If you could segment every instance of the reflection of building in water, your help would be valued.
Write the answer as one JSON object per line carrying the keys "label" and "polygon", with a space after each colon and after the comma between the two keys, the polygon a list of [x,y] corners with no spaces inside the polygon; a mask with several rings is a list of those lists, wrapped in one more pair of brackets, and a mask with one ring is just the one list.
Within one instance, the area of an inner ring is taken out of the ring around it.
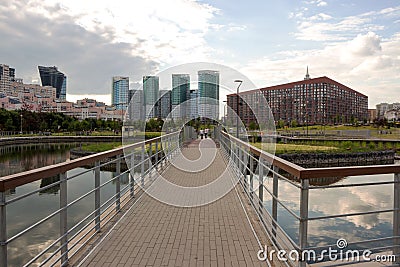
{"label": "reflection of building in water", "polygon": [[5,195],[8,196],[16,194],[16,192],[15,187],[14,189],[10,189],[5,191]]}
{"label": "reflection of building in water", "polygon": [[66,144],[56,144],[48,143],[46,144],[32,144],[8,146],[4,146],[0,147],[0,177],[38,168],[55,164],[66,161],[69,157],[69,149],[79,144],[74,143]]}
{"label": "reflection of building in water", "polygon": [[[340,176],[342,177],[329,177],[317,178],[309,179],[309,183],[310,185],[319,186],[325,186],[334,184],[341,181],[345,179],[347,177]],[[285,174],[289,179],[293,181],[300,182],[300,179],[291,175]]]}
{"label": "reflection of building in water", "polygon": [[[59,176],[52,176],[54,177],[50,177],[42,179],[40,184],[40,188],[43,188],[47,186],[60,181],[60,180]],[[49,188],[43,190],[38,193],[40,194],[57,194],[60,188],[60,183]]]}
{"label": "reflection of building in water", "polygon": [[[128,174],[124,174],[120,176],[120,183],[123,184],[128,184],[129,182],[129,176]],[[112,173],[113,177],[114,177],[118,174],[115,172]],[[116,181],[112,182],[115,183],[115,182]],[[123,165],[125,165],[124,163]]]}

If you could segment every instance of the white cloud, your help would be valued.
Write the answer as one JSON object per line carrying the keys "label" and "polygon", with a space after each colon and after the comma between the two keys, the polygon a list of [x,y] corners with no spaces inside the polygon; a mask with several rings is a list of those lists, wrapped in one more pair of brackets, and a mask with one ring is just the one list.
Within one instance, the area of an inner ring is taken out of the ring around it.
{"label": "white cloud", "polygon": [[[67,1],[55,0],[32,0],[26,9],[52,19],[56,19],[60,12],[51,13],[53,5],[60,5],[65,13],[74,18],[76,24],[93,33],[104,33],[103,37],[109,38],[111,42],[122,42],[134,45],[138,48],[130,52],[135,56],[143,56],[156,61],[172,64],[184,61],[190,56],[191,60],[205,60],[212,50],[204,39],[205,34],[214,26],[209,21],[220,12],[219,10],[207,4],[189,0],[177,0],[167,1],[157,0],[135,1],[113,0],[115,1],[99,0],[95,4],[91,1],[71,0]],[[239,30],[238,26],[228,28],[232,30]]]}
{"label": "white cloud", "polygon": [[[395,18],[400,16],[400,6],[396,7],[388,8],[376,11],[372,11],[353,16],[349,16],[341,18],[335,18],[324,13],[321,13],[310,16],[306,16],[303,12],[290,13],[289,17],[297,20],[297,30],[299,30],[293,34],[296,38],[301,40],[322,41],[330,41],[334,40],[338,41],[347,40],[358,34],[373,31],[375,32],[384,30],[386,27],[375,22],[379,18]],[[309,4],[315,3],[315,1],[305,2]]]}
{"label": "white cloud", "polygon": [[[320,49],[306,50],[292,50],[282,52],[270,57],[266,57],[249,62],[246,66],[242,68],[243,73],[249,76],[260,87],[301,80],[304,77],[306,65],[310,66],[310,73],[312,77],[327,76],[369,96],[369,102],[371,106],[384,101],[389,102],[400,101],[400,59],[400,33],[394,35],[387,40],[382,41],[379,36],[372,32],[365,34],[361,34],[350,41],[327,45]],[[385,91],[385,95],[391,99],[383,99],[382,91]]]}
{"label": "white cloud", "polygon": [[329,4],[325,1],[321,0],[312,0],[310,1],[305,1],[306,4],[311,5],[315,5],[319,7],[326,6]]}
{"label": "white cloud", "polygon": [[321,20],[323,21],[332,19],[332,16],[328,15],[324,13],[320,13],[318,14],[313,16],[309,18],[309,20],[314,21],[321,21]]}

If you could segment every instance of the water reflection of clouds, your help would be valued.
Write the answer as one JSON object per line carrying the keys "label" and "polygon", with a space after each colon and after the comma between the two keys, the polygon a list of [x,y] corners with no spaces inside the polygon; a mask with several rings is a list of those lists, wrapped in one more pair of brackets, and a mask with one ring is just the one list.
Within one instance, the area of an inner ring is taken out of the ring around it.
{"label": "water reflection of clouds", "polygon": [[[355,187],[336,188],[324,189],[314,189],[310,190],[309,204],[309,216],[314,217],[371,211],[389,209],[393,208],[393,185],[382,185]],[[340,218],[309,221],[309,239],[312,244],[323,244],[334,243],[337,238],[346,237],[350,240],[354,241],[387,236],[391,235],[392,227],[392,212],[387,213],[383,213],[359,216],[352,216]],[[300,190],[286,182],[279,180],[279,196],[291,210],[298,214],[300,206],[299,200]],[[368,176],[349,177],[337,184],[363,183],[383,181],[393,181],[393,175],[372,175]],[[291,215],[283,214],[278,215],[281,225],[285,225],[292,235],[298,235],[293,227],[295,220]],[[281,208],[279,208],[279,213],[288,213]],[[265,185],[272,189],[272,182]],[[269,206],[271,202],[269,198],[266,205]]]}
{"label": "water reflection of clouds", "polygon": [[[56,220],[52,220],[26,234],[22,237],[15,240],[8,245],[9,266],[22,266],[54,242],[55,239],[48,237],[51,236],[55,236],[58,234],[59,222]],[[45,255],[39,262],[45,258],[45,257],[50,255],[50,252],[45,254]],[[50,251],[53,251],[57,248],[54,248]],[[39,266],[34,264],[31,266]]]}
{"label": "water reflection of clouds", "polygon": [[[7,233],[9,237],[15,234],[43,218],[59,208],[59,194],[50,193],[50,194],[38,193],[13,203],[7,206]],[[9,244],[9,266],[22,266],[28,261],[52,243],[59,235],[59,216],[55,215],[53,218],[18,238]],[[69,181],[68,182],[68,201],[71,202],[80,196],[93,189],[94,185],[94,176],[92,170]],[[93,210],[94,204],[94,198],[92,194],[68,208],[68,226],[71,227],[88,215]],[[11,199],[40,188],[41,181],[37,181],[17,188],[15,195],[7,196],[7,199]],[[115,192],[115,183],[110,183],[101,190],[102,195],[101,199],[102,203],[111,197]],[[108,181],[113,176],[111,172],[101,171],[101,183]],[[86,170],[82,168],[77,168],[68,172],[67,176],[71,177]],[[126,184],[128,175],[121,176],[121,184]]]}

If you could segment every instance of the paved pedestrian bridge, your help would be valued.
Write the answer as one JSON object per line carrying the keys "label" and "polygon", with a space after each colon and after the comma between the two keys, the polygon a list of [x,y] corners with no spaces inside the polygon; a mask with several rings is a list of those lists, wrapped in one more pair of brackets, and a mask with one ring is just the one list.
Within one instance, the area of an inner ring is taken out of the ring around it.
{"label": "paved pedestrian bridge", "polygon": [[[314,233],[314,222],[326,223],[333,219],[387,215],[391,218],[392,233],[388,236],[376,238],[372,236],[351,243],[351,248],[355,250],[370,249],[373,255],[399,255],[400,207],[400,165],[306,169],[278,158],[224,132],[218,132],[210,139],[196,139],[183,131],[136,143],[120,148],[39,169],[0,178],[0,266],[236,266],[289,266],[359,264],[370,266],[381,265],[362,258],[355,261],[333,261],[321,252],[342,243],[315,242],[316,238],[324,241],[329,232]],[[343,188],[364,188],[383,185],[392,187],[391,207],[325,215],[313,211],[313,192]],[[11,231],[7,221],[13,205],[52,187],[57,187],[59,198],[59,207],[17,232]],[[330,184],[325,181],[339,177],[370,175],[391,174],[392,180],[339,184]],[[16,197],[7,194],[8,190],[21,187],[46,177],[57,177],[54,183],[30,191]],[[93,183],[93,188],[80,195],[73,195],[74,180],[89,178]],[[48,227],[47,241],[35,244],[28,238],[30,233],[43,226]],[[28,244],[24,249],[36,251],[22,260],[15,257],[16,247],[21,244]],[[100,171],[107,166],[114,168],[112,177],[105,179]],[[315,251],[315,257],[302,258],[303,253]],[[89,207],[81,211],[77,207],[82,202]],[[112,196],[104,192],[107,187],[113,187]],[[278,257],[278,250],[286,251],[287,255]],[[72,219],[78,212],[80,220]]]}

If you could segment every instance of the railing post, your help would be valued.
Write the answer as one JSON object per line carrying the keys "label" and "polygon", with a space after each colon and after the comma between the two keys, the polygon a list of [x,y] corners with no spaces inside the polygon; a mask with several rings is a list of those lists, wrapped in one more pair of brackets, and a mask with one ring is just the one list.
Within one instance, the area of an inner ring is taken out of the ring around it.
{"label": "railing post", "polygon": [[163,138],[165,139],[162,147],[163,148],[163,152],[164,156],[162,161],[163,163],[162,167],[165,167],[168,154],[168,137]]}
{"label": "railing post", "polygon": [[251,200],[252,202],[254,198],[254,184],[253,180],[254,176],[254,161],[253,156],[250,151],[249,154],[250,152],[249,156],[250,160],[249,161],[250,166],[249,167],[250,171],[249,182],[249,192]]}
{"label": "railing post", "polygon": [[262,159],[260,155],[258,167],[259,169],[259,197],[258,195],[259,201],[259,210],[261,214],[263,211],[264,206],[263,199],[263,193],[264,189],[263,185],[264,181],[264,167],[262,164]]}
{"label": "railing post", "polygon": [[95,208],[95,228],[96,232],[100,232],[100,162],[96,160],[95,165]]}
{"label": "railing post", "polygon": [[239,153],[240,149],[239,151],[239,147],[236,143],[235,146],[235,155],[236,165],[237,169],[236,167],[238,173],[237,174],[240,180],[240,160]]}
{"label": "railing post", "polygon": [[158,140],[156,140],[155,145],[156,146],[155,149],[155,158],[156,168],[158,165],[158,150],[159,152],[158,147]]}
{"label": "railing post", "polygon": [[249,188],[248,187],[247,172],[247,153],[244,147],[243,146],[242,153],[242,167],[243,179],[245,187]]}
{"label": "railing post", "polygon": [[[395,173],[394,176],[394,197],[393,210],[394,208],[393,215],[393,236],[399,236],[400,234],[400,181],[400,173]],[[396,257],[396,264],[399,265],[400,263],[400,238],[394,238],[393,242],[394,250],[393,248],[393,253]]]}
{"label": "railing post", "polygon": [[145,144],[144,141],[141,147],[141,185],[144,186],[144,166],[145,150]]}
{"label": "railing post", "polygon": [[[309,203],[308,205],[309,199],[309,180],[307,179],[301,179],[300,205],[300,212],[299,233],[299,241],[300,249],[301,249],[300,253],[307,247],[308,243],[308,209]],[[299,266],[303,267],[307,266],[305,261],[299,261]]]}
{"label": "railing post", "polygon": [[238,146],[238,162],[239,176],[240,178],[243,174],[242,167],[242,150],[240,146]]}
{"label": "railing post", "polygon": [[134,179],[135,171],[135,163],[134,158],[135,154],[133,149],[132,155],[130,157],[130,164],[131,168],[129,172],[130,182],[130,197],[133,198],[135,197],[134,193],[135,177]]}
{"label": "railing post", "polygon": [[152,152],[153,147],[153,143],[149,143],[149,152],[148,156],[149,158],[148,162],[149,166],[148,164],[149,174],[149,178],[152,178],[152,174],[151,171],[152,173],[153,163],[152,161],[153,157],[153,150]]}
{"label": "railing post", "polygon": [[61,259],[60,257],[61,262],[61,266],[66,266],[68,263],[68,235],[67,237],[68,229],[68,223],[67,218],[68,220],[67,211],[68,197],[66,173],[61,173],[59,174],[60,184],[60,235]]}
{"label": "railing post", "polygon": [[160,142],[161,146],[162,155],[160,157],[160,162],[161,166],[159,167],[164,168],[165,164],[166,150],[166,141],[165,139],[163,143],[162,141]]}
{"label": "railing post", "polygon": [[277,200],[278,196],[278,183],[279,181],[278,176],[279,168],[275,166],[273,166],[273,187],[272,209],[272,216],[273,220],[272,225],[272,230],[273,240],[275,243],[276,230],[277,226],[276,221],[277,223],[278,204]]}
{"label": "railing post", "polygon": [[7,230],[6,209],[6,196],[5,192],[0,192],[0,241],[1,245],[0,250],[0,266],[8,266],[7,251]]}
{"label": "railing post", "polygon": [[120,196],[121,198],[120,189],[120,182],[121,164],[121,156],[119,155],[117,155],[116,166],[116,177],[117,175],[116,184],[116,192],[115,196],[116,208],[116,212],[119,212],[120,210]]}
{"label": "railing post", "polygon": [[[153,147],[153,143],[149,143],[149,164],[153,164],[152,163],[153,151],[152,152]],[[149,166],[150,169],[150,165]]]}

